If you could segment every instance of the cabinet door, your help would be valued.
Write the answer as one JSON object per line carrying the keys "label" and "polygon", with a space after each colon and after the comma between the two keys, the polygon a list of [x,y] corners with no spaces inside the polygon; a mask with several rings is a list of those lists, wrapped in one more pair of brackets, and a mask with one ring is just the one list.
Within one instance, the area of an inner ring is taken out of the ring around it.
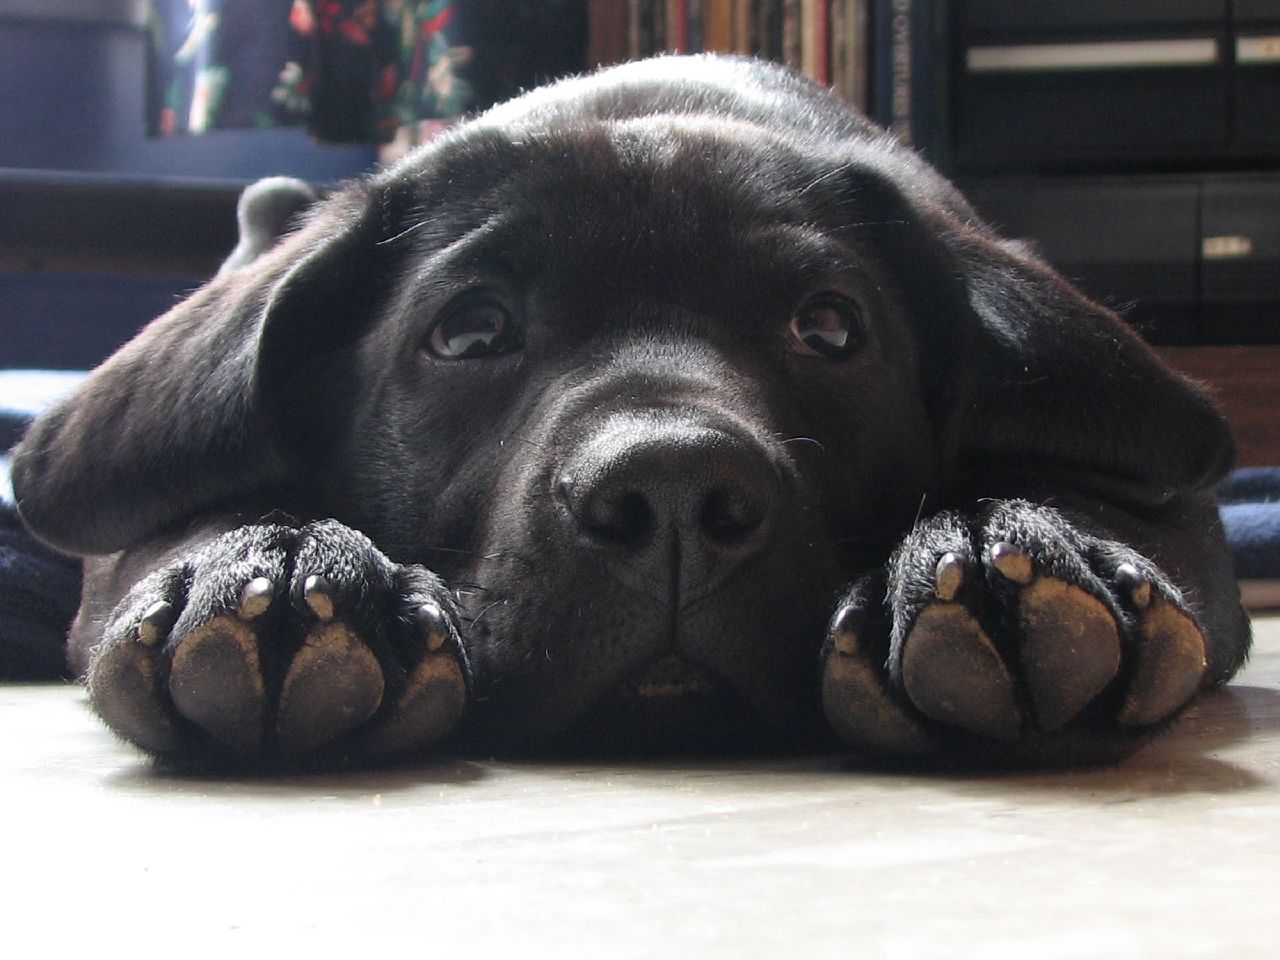
{"label": "cabinet door", "polygon": [[1280,182],[1252,178],[1242,181],[1205,183],[1202,213],[1202,270],[1203,332],[1207,341],[1230,343],[1280,343]]}
{"label": "cabinet door", "polygon": [[1047,3],[1024,0],[974,0],[956,6],[960,52],[956,78],[957,163],[970,170],[1103,164],[1118,168],[1167,161],[1190,161],[1221,154],[1230,140],[1230,84],[1226,2],[1147,0],[1141,3],[1099,0]]}
{"label": "cabinet door", "polygon": [[1237,0],[1234,8],[1235,104],[1235,141],[1247,151],[1262,150],[1273,155],[1280,150],[1280,4],[1274,0]]}

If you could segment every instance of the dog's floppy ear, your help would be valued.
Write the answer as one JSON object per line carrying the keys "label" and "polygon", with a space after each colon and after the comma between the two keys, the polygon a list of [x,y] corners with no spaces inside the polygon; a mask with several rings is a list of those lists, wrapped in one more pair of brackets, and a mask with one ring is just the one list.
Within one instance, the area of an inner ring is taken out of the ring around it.
{"label": "dog's floppy ear", "polygon": [[900,250],[896,255],[934,273],[939,282],[911,284],[921,339],[922,376],[945,459],[956,480],[1027,476],[1080,487],[1135,506],[1162,504],[1181,493],[1210,486],[1230,468],[1235,449],[1225,420],[1202,390],[1164,365],[1150,348],[1112,312],[1086,298],[1023,244],[999,237],[949,183],[911,156],[888,150],[870,164],[878,182],[871,192],[893,194],[884,232]]}
{"label": "dog's floppy ear", "polygon": [[77,392],[35,422],[15,451],[12,476],[19,513],[35,534],[58,549],[88,555],[115,552],[200,512],[263,491],[277,492],[290,486],[292,455],[278,439],[285,433],[268,415],[273,373],[262,364],[262,343],[298,341],[309,351],[322,350],[369,314],[358,306],[368,294],[381,218],[376,200],[364,186],[354,186],[315,207],[305,225],[253,261],[223,273],[145,329],[94,372]]}

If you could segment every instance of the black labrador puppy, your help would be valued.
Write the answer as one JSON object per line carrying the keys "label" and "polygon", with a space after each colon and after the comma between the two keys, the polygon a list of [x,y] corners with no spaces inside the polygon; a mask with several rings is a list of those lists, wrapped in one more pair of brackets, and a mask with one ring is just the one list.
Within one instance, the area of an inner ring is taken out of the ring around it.
{"label": "black labrador puppy", "polygon": [[1211,489],[1232,462],[1224,420],[1200,391],[1168,370],[1110,313],[1082,296],[1023,246],[1001,239],[933,169],[831,95],[774,65],[708,57],[655,59],[540,88],[457,128],[397,165],[314,205],[300,227],[264,252],[252,249],[107,361],[76,395],[36,423],[18,449],[13,473],[23,518],[50,545],[90,557],[83,605],[71,637],[71,663],[86,674],[93,707],[116,733],[150,752],[268,757],[377,757],[445,742],[488,751],[811,745],[833,735],[858,749],[896,756],[1086,762],[1125,754],[1242,664],[1249,640]]}

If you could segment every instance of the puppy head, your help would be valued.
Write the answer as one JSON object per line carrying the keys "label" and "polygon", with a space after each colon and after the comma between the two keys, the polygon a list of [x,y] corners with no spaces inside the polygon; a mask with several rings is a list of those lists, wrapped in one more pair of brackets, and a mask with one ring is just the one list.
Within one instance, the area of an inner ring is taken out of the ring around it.
{"label": "puppy head", "polygon": [[336,484],[328,502],[349,505],[345,517],[396,555],[426,562],[459,587],[475,623],[470,636],[482,720],[505,739],[520,735],[540,741],[576,722],[603,725],[594,708],[606,703],[651,742],[655,723],[682,734],[736,716],[725,704],[737,700],[778,727],[809,724],[817,649],[840,586],[886,553],[934,483],[933,445],[908,294],[886,258],[883,232],[897,229],[875,197],[820,152],[811,156],[752,125],[700,118],[663,117],[522,131],[492,130],[449,151],[450,191],[418,199],[399,239],[404,275],[356,359],[365,394],[330,462]]}
{"label": "puppy head", "polygon": [[[1114,320],[1020,250],[999,240],[937,175],[824,95],[780,70],[700,59],[635,66],[538,92],[460,128],[401,165],[321,204],[301,230],[251,264],[225,275],[152,327],[94,375],[86,389],[36,427],[19,451],[14,475],[27,521],[54,543],[89,553],[118,549],[237,498],[270,497],[299,512],[334,516],[364,531],[396,561],[428,564],[456,586],[470,623],[467,640],[476,676],[475,730],[502,744],[630,732],[647,742],[704,733],[749,739],[759,725],[788,732],[813,728],[818,644],[841,587],[881,563],[921,507],[966,486],[1036,470],[1143,505],[1210,482],[1230,453],[1220,421],[1206,403],[1169,374]],[[1115,411],[1158,410],[1177,435]]]}

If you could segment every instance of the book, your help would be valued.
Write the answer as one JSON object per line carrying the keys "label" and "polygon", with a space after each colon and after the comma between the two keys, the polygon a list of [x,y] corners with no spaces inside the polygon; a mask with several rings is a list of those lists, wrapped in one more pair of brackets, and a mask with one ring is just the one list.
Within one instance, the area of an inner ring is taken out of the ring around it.
{"label": "book", "polygon": [[943,133],[947,110],[949,62],[945,40],[950,0],[873,0],[871,22],[872,52],[871,114],[876,121],[940,166],[945,165],[947,137]]}
{"label": "book", "polygon": [[703,0],[703,49],[708,52],[734,53],[734,0]]}
{"label": "book", "polygon": [[[928,63],[927,47],[942,47],[933,36],[945,21],[931,14],[934,7],[946,6],[944,0],[614,0],[590,0],[589,66],[648,56],[661,51],[734,53],[787,63],[887,125],[909,142],[917,142],[913,127],[918,118],[932,113],[933,80],[917,90],[911,64]],[[871,57],[872,38],[882,55]]]}

